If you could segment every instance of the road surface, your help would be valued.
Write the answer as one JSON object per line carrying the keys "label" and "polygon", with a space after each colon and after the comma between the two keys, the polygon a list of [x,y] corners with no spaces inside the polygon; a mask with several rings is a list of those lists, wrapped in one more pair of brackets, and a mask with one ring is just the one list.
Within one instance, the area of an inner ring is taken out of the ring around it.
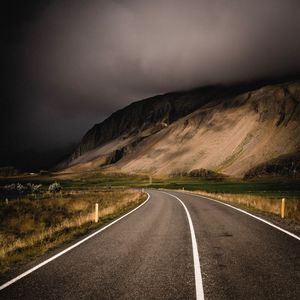
{"label": "road surface", "polygon": [[203,290],[205,299],[300,299],[300,241],[291,236],[247,215],[222,204],[203,198],[183,193],[148,190],[151,198],[137,210],[71,250],[20,279],[0,291],[0,299],[194,299],[203,297]]}

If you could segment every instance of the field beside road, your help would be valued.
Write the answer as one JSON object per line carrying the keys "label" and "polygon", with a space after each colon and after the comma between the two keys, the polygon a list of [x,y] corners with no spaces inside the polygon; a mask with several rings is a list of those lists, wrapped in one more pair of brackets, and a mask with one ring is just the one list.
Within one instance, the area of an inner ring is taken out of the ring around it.
{"label": "field beside road", "polygon": [[173,189],[183,189],[193,191],[202,191],[210,193],[235,194],[241,194],[258,196],[279,198],[286,197],[296,199],[300,199],[300,179],[284,178],[263,178],[252,180],[244,180],[232,178],[226,178],[222,180],[208,179],[189,177],[170,177],[168,178],[153,178],[151,187]]}
{"label": "field beside road", "polygon": [[[31,258],[44,253],[48,250],[58,246],[82,235],[104,223],[130,210],[145,200],[145,195],[139,191],[131,189],[117,188],[112,189],[96,188],[77,189],[73,188],[64,189],[57,194],[53,194],[43,189],[40,193],[34,195],[30,194],[21,196],[16,198],[11,198],[7,201],[0,200],[0,273],[6,272],[12,267]],[[95,203],[99,204],[99,223],[94,223],[95,213]]]}
{"label": "field beside road", "polygon": [[[52,174],[5,178],[0,178],[0,186],[19,183],[25,186],[29,182],[42,185],[41,193],[18,196],[13,196],[1,194],[0,201],[0,214],[1,218],[0,225],[0,268],[3,273],[17,263],[40,254],[65,242],[70,241],[100,225],[93,222],[94,217],[95,203],[99,203],[100,224],[110,220],[136,206],[145,199],[137,191],[127,189],[131,187],[148,187],[190,191],[209,196],[222,201],[229,202],[244,209],[270,214],[271,220],[280,221],[283,226],[288,225],[287,229],[298,233],[300,221],[300,181],[295,179],[269,178],[248,181],[230,178],[224,178],[220,180],[186,176],[158,177],[146,175],[115,173],[84,172],[79,174]],[[56,194],[49,193],[46,187],[57,180],[61,185],[63,191]],[[281,198],[286,198],[286,213],[284,221],[279,218]]]}
{"label": "field beside road", "polygon": [[146,201],[131,213],[96,231],[66,249],[62,248],[53,257],[46,256],[16,273],[0,278],[0,299],[158,299],[299,299],[300,292],[299,287],[300,272],[299,267],[299,237],[246,212],[216,201],[183,192],[145,189],[149,196]]}
{"label": "field beside road", "polygon": [[244,180],[236,178],[225,177],[221,179],[186,176],[150,176],[146,174],[131,174],[118,172],[110,173],[106,173],[91,171],[89,172],[63,174],[57,173],[42,175],[15,177],[5,178],[0,176],[0,186],[11,183],[24,182],[30,182],[38,184],[48,185],[54,181],[58,180],[64,189],[75,189],[121,187],[148,187],[174,189],[199,190],[211,193],[222,193],[255,195],[265,197],[276,197],[280,198],[285,197],[300,199],[300,178],[265,177],[249,180]]}
{"label": "field beside road", "polygon": [[145,187],[193,191],[203,193],[207,193],[211,196],[216,197],[220,200],[224,200],[233,202],[278,215],[280,208],[281,199],[285,198],[287,202],[287,212],[286,217],[294,221],[299,222],[300,216],[299,208],[300,198],[300,178],[276,177],[265,177],[248,180],[227,177],[219,178],[208,178],[188,176],[151,176],[144,174],[130,174],[118,172],[112,173],[105,173],[93,171],[89,172],[63,174],[57,173],[51,174],[10,178],[0,178],[0,186],[8,183],[19,182],[26,182],[30,181],[36,184],[41,184],[45,185],[49,184],[55,180],[59,181],[65,191],[74,189],[81,190],[94,188],[98,189],[121,188],[132,187],[147,188]]}
{"label": "field beside road", "polygon": [[[264,178],[253,180],[240,180],[231,178],[227,178],[223,180],[205,180],[200,178],[182,177],[174,177],[167,180],[153,180],[152,187],[158,188],[188,191],[199,195],[211,197],[220,201],[232,204],[239,207],[259,214],[263,213],[266,218],[279,224],[294,232],[300,233],[300,179],[278,178]],[[285,200],[284,219],[281,219],[281,207],[283,197]]]}

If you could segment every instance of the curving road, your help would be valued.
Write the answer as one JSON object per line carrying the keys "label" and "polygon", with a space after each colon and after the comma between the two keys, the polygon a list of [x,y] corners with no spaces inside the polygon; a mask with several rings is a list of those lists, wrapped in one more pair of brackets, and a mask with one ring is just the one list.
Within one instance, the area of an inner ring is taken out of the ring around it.
{"label": "curving road", "polygon": [[300,299],[300,243],[297,239],[258,220],[222,204],[204,198],[182,193],[148,190],[150,200],[135,211],[89,239],[48,263],[4,288],[0,292],[0,299],[197,299],[202,299],[204,290],[204,299]]}

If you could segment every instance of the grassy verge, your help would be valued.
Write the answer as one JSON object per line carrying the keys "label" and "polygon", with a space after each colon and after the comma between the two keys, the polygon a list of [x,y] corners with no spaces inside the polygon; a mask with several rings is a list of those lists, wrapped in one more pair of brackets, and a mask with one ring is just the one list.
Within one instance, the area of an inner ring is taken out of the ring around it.
{"label": "grassy verge", "polygon": [[0,186],[3,186],[7,184],[15,183],[19,182],[23,184],[30,182],[36,184],[48,185],[56,181],[60,183],[64,189],[73,188],[79,189],[94,188],[120,187],[137,186],[146,186],[149,181],[149,177],[145,175],[140,175],[120,173],[109,173],[109,174],[97,172],[87,172],[81,173],[75,175],[71,174],[64,175],[58,174],[50,174],[42,176],[40,175],[30,176],[0,177]]}
{"label": "grassy verge", "polygon": [[76,188],[77,189],[115,187],[125,187],[132,186],[160,188],[175,189],[179,189],[183,187],[187,190],[199,190],[211,193],[245,194],[269,197],[287,197],[300,199],[300,179],[272,177],[249,180],[243,180],[232,178],[225,178],[222,180],[210,179],[210,180],[199,177],[183,176],[163,177],[152,176],[152,185],[149,185],[149,176],[145,175],[118,173],[112,173],[108,174],[99,172],[87,172],[83,173],[70,175],[52,174],[44,176],[29,176],[10,178],[0,178],[0,186],[7,184],[19,182],[23,183],[30,182],[37,184],[48,185],[56,180],[63,186],[64,190]]}
{"label": "grassy verge", "polygon": [[266,179],[246,181],[235,179],[228,179],[220,181],[210,180],[205,180],[196,178],[184,177],[176,177],[178,178],[154,179],[151,187],[157,188],[178,189],[184,188],[185,190],[196,191],[200,190],[208,193],[225,194],[240,194],[276,198],[295,198],[300,199],[300,180],[290,180],[279,178]]}
{"label": "grassy verge", "polygon": [[300,224],[300,179],[272,177],[246,181],[237,179],[229,178],[220,181],[212,180],[204,180],[200,178],[180,177],[176,177],[160,181],[158,180],[153,182],[152,187],[158,188],[177,189],[189,191],[194,193],[208,196],[225,202],[230,203],[249,210],[254,210],[270,214],[274,216],[280,216],[281,200],[282,198],[286,198],[286,203],[285,220],[299,224]]}
{"label": "grassy verge", "polygon": [[[55,196],[48,193],[44,193],[37,198],[29,196],[14,200],[10,199],[8,204],[3,201],[0,202],[0,267],[1,273],[8,271],[11,267],[30,258],[44,253],[48,250],[67,242],[126,212],[140,204],[146,199],[146,195],[136,190],[122,189],[86,189],[84,190],[67,190],[60,194]],[[95,203],[99,203],[99,223],[94,223],[94,215]]]}
{"label": "grassy verge", "polygon": [[[280,216],[281,208],[281,199],[274,197],[266,197],[254,195],[240,194],[230,194],[210,193],[203,191],[190,191],[191,193],[205,196],[231,204],[233,204],[246,209],[252,209],[274,215]],[[300,224],[300,201],[295,198],[290,198],[286,200],[285,215],[285,219],[295,223]]]}
{"label": "grassy verge", "polygon": [[[279,215],[281,198],[286,198],[286,213],[287,219],[300,224],[300,180],[288,178],[263,178],[245,181],[231,178],[226,178],[219,180],[185,176],[171,177],[153,177],[151,186],[148,175],[143,175],[116,173],[106,174],[98,172],[87,172],[73,175],[63,174],[54,174],[5,178],[0,178],[0,270],[4,272],[17,263],[44,252],[63,243],[71,240],[100,225],[93,222],[94,205],[98,201],[100,210],[100,224],[105,222],[127,211],[142,202],[144,198],[137,192],[120,188],[132,186],[188,190],[207,195],[222,201],[228,202],[246,209],[255,209],[275,216]],[[29,182],[42,185],[42,194],[22,196],[20,200],[15,200],[1,193],[1,186],[18,182],[25,184]],[[63,193],[55,197],[46,192],[47,186],[57,180],[63,186]],[[5,201],[8,197],[8,205]]]}

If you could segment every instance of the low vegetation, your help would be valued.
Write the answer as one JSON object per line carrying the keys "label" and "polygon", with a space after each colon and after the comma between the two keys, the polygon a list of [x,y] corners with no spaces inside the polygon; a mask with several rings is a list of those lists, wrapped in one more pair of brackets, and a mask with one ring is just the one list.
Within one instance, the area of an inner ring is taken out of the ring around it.
{"label": "low vegetation", "polygon": [[280,156],[258,165],[252,168],[245,173],[244,178],[247,179],[255,178],[263,176],[286,176],[290,178],[300,178],[300,151],[294,153]]}
{"label": "low vegetation", "polygon": [[91,171],[74,174],[50,174],[43,176],[33,176],[9,178],[0,178],[0,186],[19,182],[24,185],[29,181],[37,185],[49,186],[54,181],[59,181],[64,190],[71,189],[101,188],[118,187],[146,187],[161,188],[176,189],[184,187],[187,190],[200,190],[212,193],[247,194],[268,197],[287,197],[300,199],[300,179],[287,177],[262,177],[250,180],[244,180],[227,177],[219,178],[221,177],[214,178],[211,176],[198,176],[198,171],[196,176],[175,175],[171,176],[152,176],[151,182],[149,175],[128,174],[119,172],[111,173],[104,173]]}
{"label": "low vegetation", "polygon": [[228,177],[223,174],[215,172],[214,171],[202,168],[199,169],[194,169],[188,172],[179,171],[177,172],[173,172],[170,177],[194,177],[200,179],[210,180],[221,181]]}
{"label": "low vegetation", "polygon": [[199,190],[210,193],[229,194],[240,194],[274,198],[294,198],[300,200],[300,180],[296,179],[278,178],[262,178],[258,180],[248,180],[248,181],[236,179],[228,178],[221,181],[219,180],[206,180],[201,178],[185,177],[175,177],[173,178],[154,178],[151,187],[157,188],[178,189],[184,188],[186,190],[197,191]]}
{"label": "low vegetation", "polygon": [[146,174],[142,175],[118,173],[85,172],[71,175],[65,174],[51,174],[19,177],[0,178],[0,271],[6,271],[14,264],[30,257],[37,255],[83,234],[99,225],[94,222],[94,211],[95,203],[99,203],[99,210],[100,224],[109,220],[125,212],[142,202],[146,198],[136,190],[131,190],[127,187],[148,187],[186,190],[208,195],[222,201],[229,202],[241,207],[258,210],[275,215],[279,215],[281,198],[286,198],[286,217],[300,225],[300,181],[296,178],[263,178],[248,180],[240,180],[227,177],[211,176],[211,173],[197,170],[188,176],[175,174],[171,177],[150,177]]}
{"label": "low vegetation", "polygon": [[[11,266],[26,259],[43,253],[50,249],[81,235],[119,215],[124,213],[144,201],[146,196],[137,190],[116,188],[117,189],[101,189],[97,188],[89,189],[68,189],[61,191],[60,184],[53,184],[49,190],[45,188],[37,194],[30,193],[22,195],[22,197],[11,198],[0,201],[0,267],[1,273],[9,270]],[[99,223],[94,223],[95,207],[95,203],[99,203]]]}
{"label": "low vegetation", "polygon": [[[208,193],[204,191],[193,191],[193,193],[210,197],[230,204],[234,204],[242,207],[255,209],[264,212],[269,213],[280,216],[281,210],[281,199],[277,197],[266,197],[254,195],[238,194],[228,194],[212,193]],[[286,199],[285,212],[285,218],[293,222],[300,224],[300,203],[299,199],[294,198]]]}
{"label": "low vegetation", "polygon": [[154,180],[152,186],[158,188],[176,189],[188,191],[207,196],[248,209],[253,209],[262,212],[264,212],[279,216],[280,215],[281,201],[282,197],[286,199],[286,207],[285,216],[286,220],[300,224],[300,179],[281,177],[268,177],[251,180],[241,180],[229,178],[225,178],[221,181],[217,180],[205,180],[197,178],[185,177],[178,177],[176,178],[170,178],[166,180]]}

